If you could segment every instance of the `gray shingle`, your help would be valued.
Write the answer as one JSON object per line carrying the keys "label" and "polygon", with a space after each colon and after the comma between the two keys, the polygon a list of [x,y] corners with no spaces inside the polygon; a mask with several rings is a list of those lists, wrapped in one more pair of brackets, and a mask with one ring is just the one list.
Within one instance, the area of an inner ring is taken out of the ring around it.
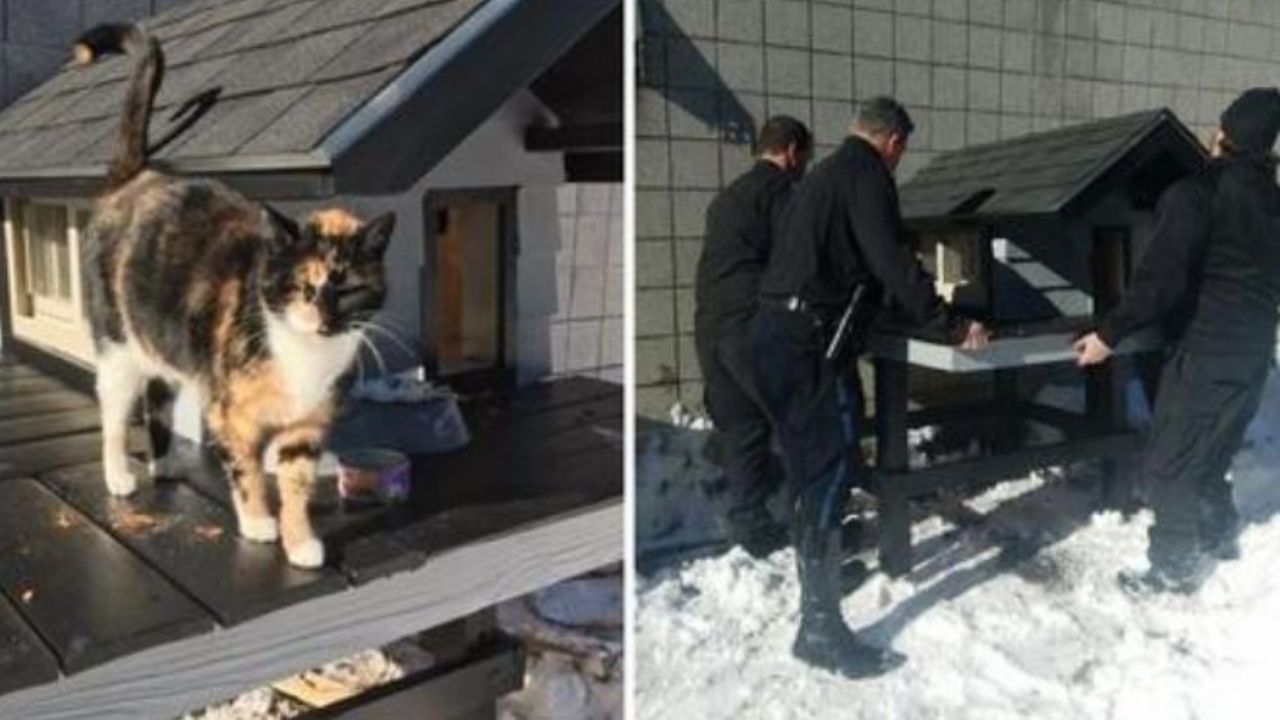
{"label": "gray shingle", "polygon": [[942,154],[901,187],[900,196],[904,217],[916,219],[950,216],[956,206],[984,188],[996,191],[977,213],[982,216],[1056,213],[1089,183],[1163,128],[1172,127],[1177,150],[1181,158],[1199,157],[1199,146],[1183,125],[1167,111],[1148,111],[1009,139],[993,144],[974,146]]}
{"label": "gray shingle", "polygon": [[17,128],[22,129],[45,127],[66,122],[66,116],[70,113],[79,105],[88,101],[89,97],[95,93],[96,89],[88,89],[60,95],[42,100],[40,108],[26,115],[21,122],[17,124]]}
{"label": "gray shingle", "polygon": [[234,23],[225,23],[195,33],[167,40],[160,36],[166,58],[166,65],[169,69],[192,62],[198,57],[204,57],[225,51],[231,38],[236,38],[243,34],[240,24]]}
{"label": "gray shingle", "polygon": [[41,153],[35,160],[34,165],[42,167],[56,167],[79,164],[81,153],[88,147],[100,141],[112,138],[116,135],[116,127],[100,123],[90,122],[89,123],[65,125],[59,128],[61,132],[55,137],[46,140]]}
{"label": "gray shingle", "polygon": [[225,56],[208,60],[203,60],[177,68],[167,73],[156,101],[158,107],[166,108],[188,99],[200,92],[211,89],[220,84],[216,80],[235,60],[235,56]]}
{"label": "gray shingle", "polygon": [[23,132],[24,138],[12,151],[6,153],[4,159],[5,166],[20,167],[40,167],[55,164],[50,158],[47,149],[52,146],[66,143],[69,137],[83,133],[81,126],[73,125],[58,126],[30,129]]}
{"label": "gray shingle", "polygon": [[186,137],[161,153],[161,157],[171,158],[214,157],[230,155],[259,132],[261,128],[273,122],[294,103],[309,91],[310,87],[295,87],[274,91],[264,96],[254,96],[220,101],[210,113],[200,121],[201,131]]}
{"label": "gray shingle", "polygon": [[269,46],[241,54],[216,79],[216,84],[222,87],[224,95],[230,97],[276,88],[304,84],[321,68],[334,59],[358,54],[358,47],[346,52],[349,45],[365,32],[365,26],[350,26],[299,39],[298,41]]}
{"label": "gray shingle", "polygon": [[369,97],[386,83],[396,73],[392,70],[384,70],[371,74],[317,86],[242,147],[237,154],[279,153],[315,145],[346,116],[352,111],[350,97]]}
{"label": "gray shingle", "polygon": [[225,49],[230,52],[237,52],[245,49],[273,43],[283,38],[290,28],[294,27],[300,18],[318,5],[319,0],[305,0],[276,8],[258,18],[248,27],[242,29],[238,26],[235,38],[226,44]]}
{"label": "gray shingle", "polygon": [[223,23],[236,21],[258,15],[264,12],[270,0],[234,0],[212,5],[202,12],[194,13],[187,21],[176,24],[168,29],[171,35],[179,35],[191,32],[197,32]]}
{"label": "gray shingle", "polygon": [[456,0],[452,2],[430,5],[404,14],[380,18],[363,36],[356,39],[347,52],[337,55],[312,78],[318,81],[352,76],[408,60],[421,52],[431,39],[441,37],[480,4],[482,0]]}
{"label": "gray shingle", "polygon": [[121,80],[108,83],[97,87],[84,90],[75,102],[67,108],[64,118],[70,122],[78,122],[87,120],[118,116],[122,110],[125,94],[125,81]]}
{"label": "gray shingle", "polygon": [[299,15],[296,23],[289,28],[291,35],[308,35],[345,25],[368,21],[371,14],[369,4],[362,0],[322,0],[318,3],[307,3],[303,5],[290,5],[286,9],[309,6],[309,10]]}
{"label": "gray shingle", "polygon": [[27,140],[32,135],[34,131],[24,130],[11,131],[0,134],[0,169],[5,169],[11,167],[19,167],[12,162],[17,152]]}
{"label": "gray shingle", "polygon": [[8,107],[0,118],[0,138],[5,133],[15,131],[28,115],[41,109],[45,105],[42,99],[29,96],[26,98],[18,101]]}
{"label": "gray shingle", "polygon": [[[197,0],[145,21],[165,47],[168,67],[150,130],[153,141],[169,130],[173,109],[201,92],[218,87],[223,94],[210,111],[160,154],[168,158],[306,152],[393,78],[405,65],[443,37],[484,0]],[[104,161],[111,153],[128,77],[135,65],[131,58],[111,57],[84,67],[65,68],[0,113],[0,167],[13,173],[24,168],[64,167]],[[9,45],[9,86],[25,89],[68,58],[65,42],[56,47]],[[61,12],[80,3],[9,3],[22,6],[18,18]],[[134,14],[130,8],[144,0],[114,0],[110,6],[95,7],[91,18]]]}

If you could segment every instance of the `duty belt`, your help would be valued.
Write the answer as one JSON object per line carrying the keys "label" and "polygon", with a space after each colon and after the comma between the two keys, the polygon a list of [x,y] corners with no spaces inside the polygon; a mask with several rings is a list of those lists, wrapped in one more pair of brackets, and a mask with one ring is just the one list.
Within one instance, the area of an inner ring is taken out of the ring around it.
{"label": "duty belt", "polygon": [[816,306],[798,295],[790,296],[763,296],[759,299],[761,305],[797,315],[806,319],[816,328],[825,334],[829,326],[834,320],[834,314],[830,312],[823,312]]}
{"label": "duty belt", "polygon": [[761,304],[770,307],[796,313],[808,315],[817,315],[812,304],[803,298],[797,295],[793,295],[784,297],[770,296],[763,296],[759,299]]}

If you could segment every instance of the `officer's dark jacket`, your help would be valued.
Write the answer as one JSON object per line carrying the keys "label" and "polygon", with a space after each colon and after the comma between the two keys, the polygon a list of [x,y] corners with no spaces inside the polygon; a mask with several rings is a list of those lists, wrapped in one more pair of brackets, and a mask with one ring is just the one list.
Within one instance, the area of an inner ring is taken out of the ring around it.
{"label": "officer's dark jacket", "polygon": [[760,161],[721,191],[711,203],[706,214],[706,234],[696,273],[695,288],[697,333],[709,338],[734,321],[749,318],[757,306],[760,277],[767,263],[784,214],[788,199],[795,183],[795,176],[769,161]]}
{"label": "officer's dark jacket", "polygon": [[1141,327],[1161,320],[1172,341],[1194,351],[1215,354],[1273,353],[1276,339],[1277,309],[1280,304],[1280,190],[1276,185],[1274,167],[1259,158],[1233,157],[1211,161],[1205,169],[1172,185],[1159,200],[1151,241],[1119,306],[1099,323],[1098,334],[1111,348]]}
{"label": "officer's dark jacket", "polygon": [[761,283],[762,296],[777,299],[798,296],[826,315],[837,314],[846,305],[855,285],[866,284],[873,299],[886,295],[913,321],[953,340],[963,333],[961,325],[935,291],[933,281],[910,250],[904,235],[894,178],[873,146],[858,137],[849,137],[837,151],[817,165],[795,189],[784,228]]}

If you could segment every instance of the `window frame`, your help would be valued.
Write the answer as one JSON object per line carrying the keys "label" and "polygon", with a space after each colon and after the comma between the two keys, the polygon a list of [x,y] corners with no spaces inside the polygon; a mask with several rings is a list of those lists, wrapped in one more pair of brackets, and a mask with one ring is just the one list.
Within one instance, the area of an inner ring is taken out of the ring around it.
{"label": "window frame", "polygon": [[[14,338],[82,364],[92,365],[95,354],[82,266],[82,236],[77,219],[81,213],[92,211],[92,202],[87,199],[48,197],[9,196],[4,198],[4,239],[8,259],[9,321]],[[65,211],[64,228],[68,249],[67,260],[71,295],[69,300],[36,295],[32,286],[28,213],[33,206],[59,207]]]}

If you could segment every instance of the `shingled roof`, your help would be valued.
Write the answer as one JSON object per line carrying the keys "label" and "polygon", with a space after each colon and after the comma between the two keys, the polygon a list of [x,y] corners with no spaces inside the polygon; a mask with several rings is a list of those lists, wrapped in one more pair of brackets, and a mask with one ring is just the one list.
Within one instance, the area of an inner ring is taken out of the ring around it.
{"label": "shingled roof", "polygon": [[1200,166],[1205,152],[1192,133],[1168,109],[1158,109],[1090,122],[942,153],[899,189],[902,214],[910,222],[967,219],[975,220],[1079,213],[1116,183],[1144,172],[1144,166],[1154,165],[1153,182],[1167,182]]}
{"label": "shingled roof", "polygon": [[[405,188],[437,162],[513,93],[529,84],[617,5],[620,0],[580,0],[572,3],[527,0],[199,0],[146,21],[165,49],[168,66],[150,131],[154,141],[171,128],[173,111],[187,100],[214,89],[219,95],[203,116],[156,155],[179,170],[226,176],[265,196],[395,192]],[[85,192],[101,179],[119,120],[131,58],[111,58],[86,67],[68,67],[0,113],[0,190],[11,192]]]}

